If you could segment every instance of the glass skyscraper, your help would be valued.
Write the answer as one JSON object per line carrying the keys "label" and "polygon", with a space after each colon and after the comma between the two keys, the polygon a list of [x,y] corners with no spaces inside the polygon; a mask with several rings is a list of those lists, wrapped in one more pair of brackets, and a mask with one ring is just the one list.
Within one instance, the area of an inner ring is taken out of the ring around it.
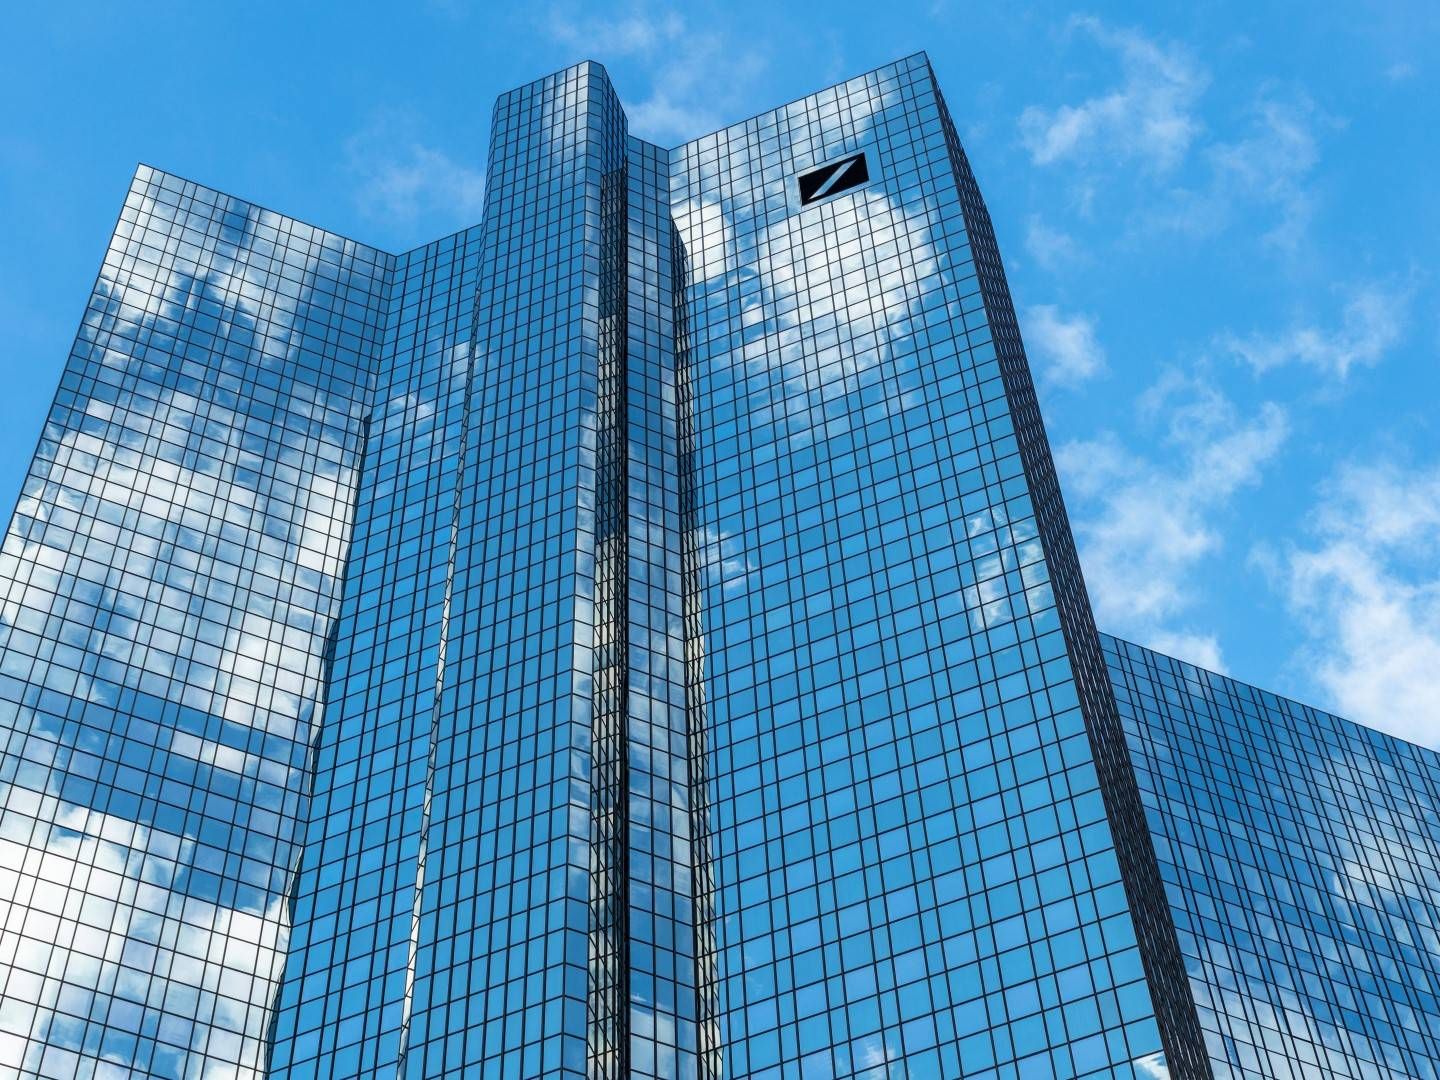
{"label": "glass skyscraper", "polygon": [[479,225],[401,255],[385,253],[144,166],[133,180],[0,554],[0,1072],[27,1077],[923,1078],[1437,1076],[1440,1033],[1440,756],[1096,632],[987,211],[926,59],[917,55],[670,150],[634,138],[603,68],[588,61],[503,95],[493,114],[486,209]]}

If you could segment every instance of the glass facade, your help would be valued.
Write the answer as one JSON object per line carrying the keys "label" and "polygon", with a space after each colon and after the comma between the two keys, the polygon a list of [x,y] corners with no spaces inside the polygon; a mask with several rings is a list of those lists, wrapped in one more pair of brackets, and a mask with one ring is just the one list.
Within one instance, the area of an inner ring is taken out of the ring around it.
{"label": "glass facade", "polygon": [[[1159,1066],[1163,1048],[1072,664],[1060,609],[991,322],[1002,297],[987,294],[962,200],[959,173],[928,64],[917,56],[671,151],[671,208],[685,254],[682,359],[695,408],[692,460],[699,587],[718,1038],[726,1076],[1122,1076]],[[868,155],[869,184],[797,209],[797,176],[861,148]]]}
{"label": "glass facade", "polygon": [[[926,58],[917,55],[670,150],[635,139],[603,67],[588,61],[501,96],[494,112],[483,222],[400,256],[383,253],[144,167],[137,173],[0,556],[0,913],[0,1067],[28,1076],[728,1077],[1200,1077],[1210,1075],[1434,1075],[1436,767],[1427,753],[1097,635],[989,219]],[[1282,757],[1307,763],[1272,804],[1258,783]],[[1207,753],[1218,727],[1257,764]]]}
{"label": "glass facade", "polygon": [[392,257],[142,166],[130,188],[0,554],[0,910],[3,914],[0,1066],[30,1077],[240,1075],[258,1072],[287,945],[289,873],[303,840],[311,742],[323,725],[328,644],[338,638],[343,582],[366,437],[366,409],[382,341]]}
{"label": "glass facade", "polygon": [[1217,1078],[1432,1078],[1440,1074],[1440,754],[1134,645],[1107,637],[1104,646],[1210,1057]]}
{"label": "glass facade", "polygon": [[276,1002],[276,1029],[288,1032],[269,1053],[271,1075],[313,1075],[317,1059],[324,1057],[340,1075],[368,1074],[396,1065],[409,1015],[416,958],[418,892],[423,882],[439,674],[445,650],[453,530],[480,245],[478,228],[399,256],[393,262],[372,390],[365,411],[365,447],[359,461],[353,529],[336,630],[326,646],[329,673],[324,723],[313,738],[307,776],[304,851],[290,895],[290,955]]}

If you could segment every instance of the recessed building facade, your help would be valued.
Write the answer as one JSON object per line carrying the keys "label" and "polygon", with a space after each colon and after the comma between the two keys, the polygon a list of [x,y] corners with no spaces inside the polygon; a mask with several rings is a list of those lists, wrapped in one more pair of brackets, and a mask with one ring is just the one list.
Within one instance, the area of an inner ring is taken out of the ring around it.
{"label": "recessed building facade", "polygon": [[917,55],[673,149],[635,139],[604,69],[588,61],[504,95],[495,107],[483,221],[403,255],[384,253],[144,166],[135,175],[0,555],[0,966],[0,1066],[25,1076],[790,1077],[1434,1076],[1440,1006],[1440,760],[1432,753],[1096,633],[988,214],[927,60]]}

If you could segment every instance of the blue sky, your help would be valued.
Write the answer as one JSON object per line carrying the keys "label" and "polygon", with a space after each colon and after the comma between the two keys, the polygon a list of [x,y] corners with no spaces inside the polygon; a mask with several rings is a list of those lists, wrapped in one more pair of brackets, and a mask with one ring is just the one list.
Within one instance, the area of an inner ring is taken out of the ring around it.
{"label": "blue sky", "polygon": [[411,5],[253,3],[243,7],[171,3],[26,5],[7,14],[10,47],[0,86],[9,107],[0,123],[0,311],[6,391],[0,398],[0,490],[16,493],[130,175],[141,160],[385,248],[401,250],[473,222],[480,211],[489,109],[497,93],[587,55],[606,63],[639,135],[672,144],[922,48],[928,50],[994,216],[1101,628],[1421,741],[1440,745],[1440,283],[1437,279],[1440,7],[1429,3],[1002,5],[977,4],[534,4],[528,11],[450,0]]}

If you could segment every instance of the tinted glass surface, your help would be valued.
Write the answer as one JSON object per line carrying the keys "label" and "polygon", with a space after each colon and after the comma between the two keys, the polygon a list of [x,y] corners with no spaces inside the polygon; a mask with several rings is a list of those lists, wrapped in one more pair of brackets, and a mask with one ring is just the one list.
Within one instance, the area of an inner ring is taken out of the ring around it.
{"label": "tinted glass surface", "polygon": [[1440,1050],[1440,754],[1126,642],[1103,640],[1216,1077],[1435,1077]]}
{"label": "tinted glass surface", "polygon": [[326,719],[312,758],[305,851],[294,890],[292,932],[270,1060],[271,1076],[355,1075],[396,1066],[402,1051],[416,948],[415,896],[423,876],[423,842],[433,767],[431,759],[440,660],[445,644],[447,589],[480,242],[478,227],[395,258],[361,468],[356,515],[337,630],[330,644]]}
{"label": "tinted glass surface", "polygon": [[[257,1074],[432,1077],[1163,1076],[1167,1067],[1144,969],[1128,853],[1144,830],[1112,827],[1115,763],[1088,722],[1104,665],[1073,648],[1085,600],[1057,492],[1034,480],[1045,437],[1032,400],[1015,404],[1023,361],[993,237],[974,232],[982,206],[925,58],[915,56],[668,151],[634,139],[602,67],[585,62],[502,96],[495,110],[484,223],[400,256],[387,255],[146,168],[137,175],[0,558],[0,890],[4,921],[0,1064],[41,1076]],[[1435,757],[1111,641],[1112,680],[1125,706],[1162,862],[1213,1058],[1234,1075],[1432,1075]],[[864,153],[865,174],[833,172],[803,198],[798,178]],[[1273,803],[1260,798],[1283,761],[1290,772]]]}
{"label": "tinted glass surface", "polygon": [[33,1075],[257,1075],[288,932],[287,891],[296,854],[311,737],[320,721],[326,644],[335,629],[368,401],[391,265],[390,256],[143,166],[131,186],[0,555],[0,906],[4,927],[0,959],[0,1066]]}
{"label": "tinted glass surface", "polygon": [[[1155,1063],[1158,1035],[969,245],[928,65],[918,56],[672,150],[672,211],[685,250],[683,367],[694,406],[695,543],[698,549],[720,1038],[726,1075],[1111,1076]],[[872,144],[868,186],[797,210],[794,176]]]}
{"label": "tinted glass surface", "polygon": [[[475,355],[466,428],[448,648],[439,710],[405,1075],[584,1076],[592,970],[604,971],[605,946],[592,939],[593,889],[609,895],[618,868],[593,835],[597,649],[612,641],[613,621],[597,627],[597,454],[601,430],[601,274],[604,178],[625,164],[625,131],[617,97],[599,65],[583,64],[501,96],[494,115],[476,320]],[[619,1007],[604,977],[594,1000],[605,1014]],[[608,1044],[595,1050],[602,1062],[617,1051]],[[624,229],[623,197],[614,226]]]}

